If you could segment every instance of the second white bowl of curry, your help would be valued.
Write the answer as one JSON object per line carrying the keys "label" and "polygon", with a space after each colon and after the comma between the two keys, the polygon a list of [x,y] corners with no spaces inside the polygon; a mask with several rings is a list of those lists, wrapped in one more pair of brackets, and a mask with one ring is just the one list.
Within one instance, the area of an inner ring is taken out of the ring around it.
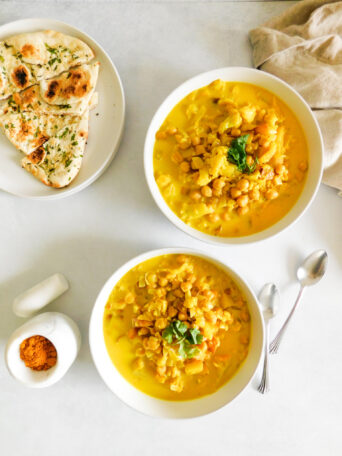
{"label": "second white bowl of curry", "polygon": [[231,67],[210,71],[187,81],[170,94],[157,111],[151,123],[146,136],[144,157],[146,178],[152,194],[161,211],[179,228],[200,240],[219,243],[242,243],[253,242],[268,238],[278,233],[298,219],[308,207],[316,194],[322,176],[322,139],[318,125],[309,107],[299,94],[281,80],[267,73],[248,68]]}
{"label": "second white bowl of curry", "polygon": [[95,364],[102,378],[112,391],[127,404],[145,414],[167,418],[186,418],[200,416],[214,411],[229,403],[245,389],[253,377],[261,357],[264,333],[263,322],[255,296],[244,280],[226,265],[201,252],[182,248],[170,248],[148,252],[131,260],[116,271],[103,287],[96,301],[90,321],[90,347]]}

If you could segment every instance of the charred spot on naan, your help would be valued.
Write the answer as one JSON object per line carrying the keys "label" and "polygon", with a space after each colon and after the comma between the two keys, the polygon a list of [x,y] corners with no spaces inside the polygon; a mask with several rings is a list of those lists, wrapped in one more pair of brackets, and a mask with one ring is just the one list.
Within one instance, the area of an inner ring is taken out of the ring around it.
{"label": "charred spot on naan", "polygon": [[28,70],[26,66],[22,65],[17,66],[12,73],[12,78],[14,83],[18,88],[22,89],[26,88],[29,84],[30,75]]}
{"label": "charred spot on naan", "polygon": [[84,139],[87,139],[88,137],[88,132],[86,131],[80,131],[79,134],[80,137]]}
{"label": "charred spot on naan", "polygon": [[32,44],[31,43],[27,43],[23,45],[20,51],[21,55],[25,58],[30,58],[34,57],[38,58],[40,57],[40,53],[39,49]]}
{"label": "charred spot on naan", "polygon": [[22,118],[21,117],[20,122],[19,130],[16,136],[18,141],[21,142],[22,142],[28,137],[32,134],[33,130],[32,126],[25,118]]}
{"label": "charred spot on naan", "polygon": [[42,162],[44,159],[46,155],[46,152],[42,146],[40,146],[30,154],[27,157],[27,158],[31,163],[36,165]]}
{"label": "charred spot on naan", "polygon": [[[38,86],[33,86],[21,93],[21,103],[25,105],[29,104],[35,101],[39,92]],[[20,104],[17,100],[16,102],[19,104]]]}
{"label": "charred spot on naan", "polygon": [[37,139],[36,137],[33,143],[35,148],[36,146],[37,148],[44,144],[47,140],[48,142],[49,137],[43,134],[44,133],[39,133],[37,137]]}
{"label": "charred spot on naan", "polygon": [[74,97],[81,98],[88,94],[92,88],[90,80],[90,76],[89,72],[84,70],[80,68],[71,69],[68,74],[64,79],[54,80],[50,81],[46,91],[45,96],[50,102],[55,100],[57,97],[62,96],[67,99]]}

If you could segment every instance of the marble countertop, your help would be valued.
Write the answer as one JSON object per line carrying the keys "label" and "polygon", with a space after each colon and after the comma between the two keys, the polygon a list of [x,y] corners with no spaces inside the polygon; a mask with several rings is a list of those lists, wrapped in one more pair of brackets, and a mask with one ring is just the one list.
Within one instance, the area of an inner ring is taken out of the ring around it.
{"label": "marble countertop", "polygon": [[[341,329],[342,201],[333,190],[322,185],[313,206],[298,223],[274,239],[256,245],[221,248],[209,246],[188,237],[173,227],[160,212],[150,196],[143,173],[143,146],[145,133],[153,113],[168,93],[187,78],[210,69],[231,65],[251,65],[251,52],[247,36],[247,31],[288,7],[292,2],[248,2],[156,1],[152,2],[114,1],[0,1],[0,24],[32,16],[56,18],[77,26],[93,36],[108,52],[120,72],[126,93],[127,115],[124,137],[119,151],[111,166],[101,178],[81,193],[63,200],[47,202],[24,200],[0,192],[0,347],[2,354],[8,336],[22,321],[11,313],[11,302],[19,292],[57,271],[63,272],[71,282],[71,290],[47,308],[67,313],[79,324],[84,340],[78,359],[62,381],[50,388],[39,390],[26,389],[10,377],[1,358],[0,363],[0,453],[5,456],[89,456],[170,455],[303,456],[340,455],[342,450],[340,433],[341,421],[342,333]],[[104,385],[91,360],[87,332],[90,313],[96,296],[103,283],[120,264],[143,251],[164,246],[188,246],[210,251],[234,267],[246,277],[257,292],[265,282],[274,281],[280,289],[282,296],[281,308],[272,331],[279,327],[296,296],[295,267],[301,259],[316,248],[325,248],[330,255],[329,272],[319,285],[308,290],[289,329],[279,356],[272,358],[272,392],[264,398],[254,389],[258,379],[231,405],[208,417],[180,422],[151,419],[134,412],[119,401]]]}

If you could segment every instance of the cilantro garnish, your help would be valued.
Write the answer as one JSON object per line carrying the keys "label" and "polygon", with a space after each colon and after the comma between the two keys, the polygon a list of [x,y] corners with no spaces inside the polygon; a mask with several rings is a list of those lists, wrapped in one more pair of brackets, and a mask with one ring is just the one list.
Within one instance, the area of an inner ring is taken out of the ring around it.
{"label": "cilantro garnish", "polygon": [[175,320],[163,331],[162,336],[169,344],[173,343],[179,345],[179,353],[182,358],[186,358],[190,359],[199,354],[199,349],[195,345],[201,344],[203,340],[203,336],[200,332],[198,328],[188,328],[184,322],[177,320]]}
{"label": "cilantro garnish", "polygon": [[249,174],[255,171],[256,166],[258,163],[258,158],[256,157],[254,162],[252,165],[248,165],[247,162],[246,146],[249,135],[247,134],[234,139],[232,142],[228,151],[227,157],[228,161],[236,165],[239,171]]}
{"label": "cilantro garnish", "polygon": [[57,52],[57,50],[56,49],[51,47],[46,43],[44,43],[45,47],[46,47],[47,51],[53,54],[56,54]]}

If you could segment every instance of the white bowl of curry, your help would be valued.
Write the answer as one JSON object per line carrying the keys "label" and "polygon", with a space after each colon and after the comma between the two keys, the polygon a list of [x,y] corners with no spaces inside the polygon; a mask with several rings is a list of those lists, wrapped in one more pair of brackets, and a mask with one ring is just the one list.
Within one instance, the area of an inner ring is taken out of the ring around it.
{"label": "white bowl of curry", "polygon": [[211,71],[192,78],[173,91],[162,104],[151,121],[145,141],[144,161],[146,178],[152,195],[160,209],[173,224],[185,232],[202,241],[224,244],[256,242],[271,237],[294,223],[310,205],[319,187],[323,165],[323,146],[321,134],[316,120],[304,99],[284,82],[268,73],[248,68],[231,67]]}
{"label": "white bowl of curry", "polygon": [[108,387],[126,404],[147,415],[166,418],[188,418],[208,414],[226,405],[239,395],[249,384],[259,364],[264,340],[264,327],[256,297],[246,282],[228,266],[201,252],[182,248],[168,248],[148,252],[131,260],[117,270],[108,280],[98,296],[91,316],[89,336],[91,351],[97,370]]}

